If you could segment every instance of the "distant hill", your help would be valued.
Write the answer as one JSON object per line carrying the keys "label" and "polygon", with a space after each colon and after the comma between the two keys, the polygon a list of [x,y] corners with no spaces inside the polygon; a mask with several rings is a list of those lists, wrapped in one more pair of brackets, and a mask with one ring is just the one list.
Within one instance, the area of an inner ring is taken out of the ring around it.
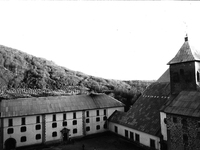
{"label": "distant hill", "polygon": [[[86,91],[100,93],[104,93],[109,94],[118,99],[126,103],[128,101],[132,103],[148,85],[154,81],[143,81],[135,80],[131,81],[111,80],[101,78],[92,76],[76,71],[71,70],[57,65],[53,62],[42,58],[38,58],[15,49],[0,45],[0,76],[1,98],[5,98],[26,97],[37,96],[60,95],[64,95],[73,90]],[[26,92],[28,88],[29,92]]]}

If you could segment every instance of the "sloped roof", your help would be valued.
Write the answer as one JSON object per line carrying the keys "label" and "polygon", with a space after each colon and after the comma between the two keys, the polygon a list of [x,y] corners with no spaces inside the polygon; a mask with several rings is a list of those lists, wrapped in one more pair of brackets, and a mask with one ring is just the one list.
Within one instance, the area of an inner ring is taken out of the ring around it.
{"label": "sloped roof", "polygon": [[1,117],[22,116],[27,115],[42,114],[58,112],[76,111],[81,110],[98,109],[112,107],[117,107],[124,106],[124,104],[113,98],[104,94],[91,94],[89,95],[81,95],[65,96],[47,97],[43,97],[35,98],[37,97],[27,98],[23,98],[8,100],[2,100],[1,103],[1,109],[0,107],[1,113]]}
{"label": "sloped roof", "polygon": [[152,83],[144,92],[143,95],[139,97],[139,98],[130,109],[127,113],[123,113],[117,112],[112,116],[110,117],[110,121],[113,122],[141,131],[152,135],[158,135],[159,132],[161,127],[160,126],[160,109],[168,100],[170,96],[170,83],[168,82],[154,82],[156,83]]}
{"label": "sloped roof", "polygon": [[184,43],[178,52],[173,59],[169,62],[168,61],[168,65],[179,63],[185,62],[196,61],[200,61],[200,52],[195,49],[195,48],[190,46],[188,40],[186,36],[185,40],[186,39]]}
{"label": "sloped roof", "polygon": [[164,112],[174,114],[188,116],[196,117],[200,117],[200,92],[196,91],[181,91],[178,96],[164,109]]}

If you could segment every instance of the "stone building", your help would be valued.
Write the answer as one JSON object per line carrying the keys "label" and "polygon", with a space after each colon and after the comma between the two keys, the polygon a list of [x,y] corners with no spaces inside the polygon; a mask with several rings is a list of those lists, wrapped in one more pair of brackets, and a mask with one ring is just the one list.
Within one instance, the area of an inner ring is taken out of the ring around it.
{"label": "stone building", "polygon": [[171,98],[169,102],[162,108],[161,115],[162,132],[165,141],[167,141],[169,150],[200,150],[200,94],[199,90],[200,82],[200,74],[199,76],[200,68],[200,52],[191,47],[188,41],[188,37],[185,37],[185,41],[184,43],[174,58],[168,63],[170,66],[170,76],[171,94]]}
{"label": "stone building", "polygon": [[71,139],[74,138],[102,132],[107,131],[107,118],[116,110],[120,111],[124,111],[124,104],[111,97],[104,94],[92,94],[88,95],[59,96],[51,97],[42,97],[22,98],[7,100],[1,100],[0,103],[0,150],[6,149],[10,150],[16,147],[26,146],[30,145],[46,143],[58,142],[62,141],[67,142]]}

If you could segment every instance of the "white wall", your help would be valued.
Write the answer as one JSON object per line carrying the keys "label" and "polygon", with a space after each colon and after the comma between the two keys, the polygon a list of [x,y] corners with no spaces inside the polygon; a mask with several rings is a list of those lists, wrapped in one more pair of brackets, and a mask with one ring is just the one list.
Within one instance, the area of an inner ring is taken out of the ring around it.
{"label": "white wall", "polygon": [[164,120],[166,117],[166,113],[162,112],[160,112],[160,118],[161,128],[161,132],[163,136],[163,140],[167,141],[167,126],[165,122],[164,124]]}
{"label": "white wall", "polygon": [[[49,114],[45,115],[46,121],[46,142],[52,141],[55,140],[62,140],[62,135],[60,131],[64,128],[66,128],[70,130],[69,134],[70,136],[68,137],[72,137],[81,136],[83,135],[82,126],[82,111],[78,111],[77,113],[76,111],[76,119],[73,119],[73,112],[66,112],[67,126],[63,126],[63,114],[65,113],[59,113],[55,114],[56,116],[56,121],[53,121],[53,114]],[[57,132],[57,136],[56,137],[52,137],[52,133],[54,132]],[[57,123],[57,127],[55,128],[52,127],[52,123],[56,123],[55,122]],[[74,125],[72,124],[73,120],[77,120],[77,125]],[[77,129],[77,133],[73,133],[73,129]]]}
{"label": "white wall", "polygon": [[[21,117],[19,117],[13,118],[13,125],[12,127],[8,127],[8,118],[5,118],[4,121],[3,142],[4,143],[9,138],[13,138],[15,139],[17,143],[16,144],[17,147],[29,145],[38,144],[42,143],[42,125],[41,120],[42,122],[42,118],[40,115],[40,123],[37,123],[41,125],[41,129],[40,130],[36,130],[35,128],[36,124],[36,116],[26,116],[26,125],[21,125]],[[14,129],[14,133],[10,134],[7,133],[8,128],[12,128]],[[21,130],[20,130],[22,126],[26,126],[26,132],[21,132]],[[35,139],[36,134],[41,134],[41,139],[37,140],[36,141],[36,137]],[[26,142],[21,142],[21,138],[22,136],[26,136]]]}
{"label": "white wall", "polygon": [[[88,123],[86,123],[85,127],[90,127],[90,131],[86,131],[86,135],[98,133],[103,132],[108,130],[104,128],[104,124],[106,123],[106,120],[103,119],[105,115],[104,114],[104,110],[106,110],[106,117],[108,118],[112,115],[115,110],[122,111],[124,111],[124,107],[117,107],[115,108],[110,108],[100,109],[92,110],[88,110],[89,112],[89,117],[87,117],[86,116],[87,111],[85,111],[85,119],[88,119],[89,118],[90,122]],[[96,120],[97,117],[101,118],[100,119],[100,120],[98,123]],[[100,128],[98,131],[96,128],[98,124],[100,127]],[[99,116],[97,116],[97,110],[99,110]]]}
{"label": "white wall", "polygon": [[132,141],[135,141],[135,133],[139,134],[140,136],[140,143],[146,146],[150,147],[150,139],[151,139],[155,140],[155,144],[156,148],[157,149],[159,150],[160,148],[160,143],[159,145],[160,140],[159,137],[158,137],[144,133],[145,132],[140,132],[140,131],[129,128],[112,122],[109,122],[109,130],[113,132],[115,132],[115,126],[119,127],[118,128],[118,134],[125,137],[125,130],[128,130],[129,136],[128,134],[130,140],[130,132],[133,132],[134,134],[134,140]]}
{"label": "white wall", "polygon": [[[76,119],[73,119],[73,112],[56,113],[56,121],[53,121],[53,114],[48,114],[44,115],[45,119],[44,126],[43,128],[42,119],[42,115],[36,115],[41,117],[40,118],[40,123],[37,123],[41,125],[41,129],[37,130],[35,129],[36,123],[36,116],[30,116],[26,116],[26,123],[25,125],[21,125],[21,118],[23,117],[16,117],[12,118],[13,120],[13,125],[12,127],[8,127],[8,118],[5,118],[3,122],[4,129],[3,130],[3,144],[9,138],[13,138],[17,141],[16,146],[18,147],[30,145],[38,144],[42,143],[43,136],[42,133],[42,129],[45,128],[45,141],[43,142],[48,142],[56,140],[62,140],[62,135],[60,131],[64,128],[68,128],[70,130],[69,135],[69,137],[76,137],[83,136],[83,112],[85,113],[85,119],[87,118],[86,115],[86,111],[78,111],[77,113],[76,111]],[[86,123],[84,127],[90,126],[90,131],[85,133],[87,134],[85,135],[92,134],[93,134],[106,131],[108,129],[104,129],[105,120],[103,120],[104,114],[104,109],[99,109],[99,114],[100,120],[98,123],[96,120],[97,117],[96,110],[89,110],[90,117],[90,123]],[[109,118],[115,110],[122,111],[124,111],[124,107],[117,107],[115,108],[105,108],[106,110],[106,117]],[[63,126],[63,114],[66,113],[66,116],[67,126]],[[13,128],[15,132],[11,134],[7,134],[7,130],[9,128]],[[26,132],[21,132],[20,129],[22,126],[26,126]],[[20,140],[22,136],[26,136],[26,142],[21,142]],[[38,134],[41,134],[41,139],[37,140],[36,140],[35,136]],[[52,123],[54,122],[58,123],[56,128],[52,128]],[[52,132],[57,132],[57,136],[56,137],[52,137]],[[77,125],[72,124],[73,120],[77,120]],[[77,133],[73,134],[73,129],[77,129]],[[96,128],[97,124],[98,126],[99,124],[100,128],[98,131]]]}

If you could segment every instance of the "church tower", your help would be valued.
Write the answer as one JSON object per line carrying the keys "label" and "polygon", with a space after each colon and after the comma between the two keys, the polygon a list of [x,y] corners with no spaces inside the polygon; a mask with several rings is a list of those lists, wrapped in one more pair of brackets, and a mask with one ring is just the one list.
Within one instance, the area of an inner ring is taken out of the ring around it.
{"label": "church tower", "polygon": [[200,52],[199,52],[189,45],[188,39],[187,35],[186,35],[184,43],[178,52],[175,56],[168,64],[169,66],[170,64],[170,78],[171,90],[171,94],[177,94],[182,91],[192,91],[199,90],[200,84]]}

